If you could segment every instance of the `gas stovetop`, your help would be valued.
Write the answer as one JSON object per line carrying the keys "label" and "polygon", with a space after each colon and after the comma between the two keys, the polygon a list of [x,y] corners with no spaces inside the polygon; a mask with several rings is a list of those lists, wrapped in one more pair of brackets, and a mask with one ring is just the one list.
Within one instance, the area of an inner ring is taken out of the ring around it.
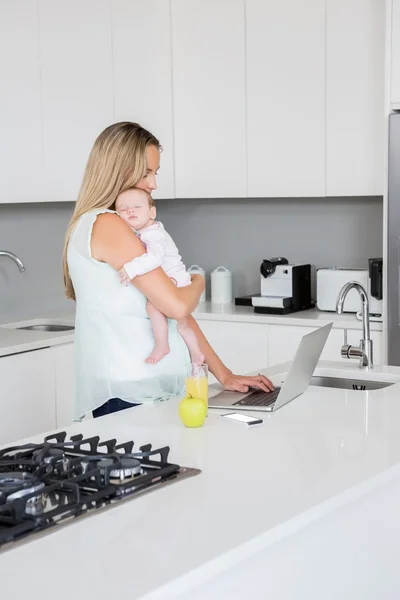
{"label": "gas stovetop", "polygon": [[138,495],[198,474],[200,470],[181,467],[168,462],[169,447],[153,450],[151,444],[140,447],[138,451],[133,451],[134,442],[119,443],[114,439],[102,442],[98,436],[84,439],[81,435],[73,436],[68,440],[65,432],[48,435],[40,445],[31,443],[0,450],[0,550],[4,545],[53,528],[61,524]]}

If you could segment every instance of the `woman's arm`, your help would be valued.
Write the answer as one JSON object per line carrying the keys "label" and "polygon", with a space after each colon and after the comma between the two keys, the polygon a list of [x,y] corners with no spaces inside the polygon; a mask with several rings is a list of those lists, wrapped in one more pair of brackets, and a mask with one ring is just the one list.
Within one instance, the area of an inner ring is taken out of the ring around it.
{"label": "woman's arm", "polygon": [[189,326],[195,333],[201,350],[205,357],[205,361],[208,366],[209,370],[226,389],[242,392],[247,392],[250,385],[251,386],[257,387],[267,392],[272,391],[274,387],[271,381],[263,375],[253,376],[248,377],[235,375],[227,368],[215,352],[207,340],[193,316],[189,316],[187,320]]}
{"label": "woman's arm", "polygon": [[[134,278],[131,283],[138,289],[167,317],[178,320],[187,317],[197,306],[204,287],[204,279],[200,276],[192,276],[192,285],[178,289],[170,280],[160,267],[150,272]],[[143,245],[131,229],[118,215],[111,213],[103,213],[98,216],[93,227],[91,243],[92,256],[97,260],[108,264],[118,272],[124,264],[145,253]]]}

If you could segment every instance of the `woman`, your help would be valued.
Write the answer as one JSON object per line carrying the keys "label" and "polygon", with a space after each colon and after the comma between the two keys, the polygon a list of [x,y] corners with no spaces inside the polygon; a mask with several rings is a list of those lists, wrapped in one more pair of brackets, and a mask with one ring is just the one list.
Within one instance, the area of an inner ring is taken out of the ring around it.
{"label": "woman", "polygon": [[121,122],[106,128],[96,140],[89,157],[79,195],[66,237],[64,252],[64,280],[67,297],[76,300],[75,357],[77,383],[75,417],[79,419],[92,410],[95,417],[131,407],[136,404],[170,398],[183,392],[185,368],[189,361],[187,350],[176,330],[176,321],[169,322],[170,353],[155,366],[144,363],[153,343],[151,326],[146,313],[146,297],[168,317],[174,320],[188,317],[210,370],[226,389],[244,392],[251,385],[267,391],[274,388],[265,376],[247,377],[234,375],[221,361],[208,343],[191,314],[196,307],[204,287],[202,276],[194,275],[190,287],[177,288],[160,268],[134,279],[129,287],[121,286],[118,272],[125,263],[144,253],[143,245],[125,222],[113,211],[117,195],[135,186],[150,193],[155,190],[160,157],[160,143],[151,133],[135,123]]}

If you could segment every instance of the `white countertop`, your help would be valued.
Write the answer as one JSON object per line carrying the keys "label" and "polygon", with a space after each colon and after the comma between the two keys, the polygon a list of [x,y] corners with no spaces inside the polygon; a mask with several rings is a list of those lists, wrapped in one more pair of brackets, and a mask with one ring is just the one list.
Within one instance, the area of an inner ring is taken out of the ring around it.
{"label": "white countertop", "polygon": [[[0,575],[7,584],[7,600],[30,597],[53,600],[57,588],[57,600],[123,597],[145,600],[181,598],[224,598],[228,596],[212,594],[206,580],[218,576],[218,589],[224,590],[223,572],[229,569],[246,574],[246,568],[273,545],[270,557],[286,543],[296,544],[297,537],[307,526],[326,527],[326,519],[353,502],[360,503],[367,494],[380,489],[387,501],[385,519],[397,524],[400,511],[389,503],[390,486],[384,492],[384,486],[400,474],[400,383],[380,390],[367,392],[310,387],[304,395],[272,414],[262,413],[263,424],[255,429],[224,421],[211,409],[204,427],[188,430],[179,421],[176,401],[143,406],[95,420],[86,421],[69,428],[69,434],[98,435],[105,440],[115,436],[119,441],[134,439],[136,446],[150,442],[155,446],[171,446],[171,460],[183,465],[200,468],[201,474],[56,529],[43,536],[0,553]],[[327,570],[330,553],[324,552],[328,531],[320,538],[308,538],[307,556],[323,563]],[[354,365],[321,362],[315,374],[360,376],[360,372]],[[378,367],[369,375],[374,379],[400,382],[400,368]],[[251,588],[250,598],[269,598],[268,564],[261,563],[263,587]],[[354,580],[339,596],[344,599],[389,598],[383,595],[353,595]],[[359,548],[370,560],[378,551],[371,539]],[[272,376],[287,370],[288,364],[263,371]],[[320,592],[306,595],[309,600],[322,598]],[[380,573],[364,572],[364,577],[380,578]],[[390,554],[391,548],[379,547],[379,554]],[[363,522],[365,529],[372,530],[370,522]],[[281,565],[282,576],[291,576]],[[289,593],[278,598],[293,599]],[[246,592],[234,598],[248,597]],[[397,559],[392,564],[397,572]],[[196,595],[202,589],[208,592]]]}
{"label": "white countertop", "polygon": [[7,321],[0,324],[0,357],[61,344],[69,343],[74,341],[74,331],[48,332],[17,329],[20,327],[26,325],[48,323],[53,323],[67,325],[74,325],[75,318],[74,312],[70,311],[56,312],[46,311],[43,315],[37,314],[35,316],[16,318],[11,321]]}
{"label": "white countertop", "polygon": [[[346,329],[362,329],[362,322],[352,313],[345,313],[341,315],[334,312],[321,311],[316,308],[284,315],[261,314],[255,313],[253,307],[241,306],[237,306],[233,304],[221,305],[212,304],[207,302],[199,305],[193,316],[199,320],[233,321],[266,324],[308,326],[313,327],[322,326],[333,321],[333,328]],[[374,321],[370,320],[370,329],[374,331],[383,331],[382,322]]]}
{"label": "white countertop", "polygon": [[[322,326],[333,321],[333,328],[346,329],[361,329],[361,322],[352,314],[339,315],[331,312],[324,312],[314,309],[299,312],[287,315],[266,315],[256,314],[252,308],[232,305],[214,305],[210,303],[200,304],[193,316],[199,321],[206,320],[238,322],[283,325],[292,325],[313,327]],[[19,315],[12,319],[0,321],[0,356],[8,355],[66,343],[73,342],[74,338],[74,331],[58,332],[46,332],[19,330],[15,328],[27,324],[50,322],[65,324],[74,324],[74,310],[53,312],[48,310],[42,314],[26,315]],[[382,323],[371,321],[370,325],[371,331],[382,331]]]}

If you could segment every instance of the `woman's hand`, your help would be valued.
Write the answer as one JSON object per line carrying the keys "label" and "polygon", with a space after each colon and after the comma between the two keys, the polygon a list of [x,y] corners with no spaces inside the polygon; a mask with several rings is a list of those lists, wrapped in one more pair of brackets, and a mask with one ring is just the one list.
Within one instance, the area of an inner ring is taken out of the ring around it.
{"label": "woman's hand", "polygon": [[220,381],[226,390],[244,393],[248,392],[249,387],[254,387],[267,392],[273,391],[274,387],[271,381],[265,376],[260,374],[256,376],[244,376],[236,375],[229,371]]}

